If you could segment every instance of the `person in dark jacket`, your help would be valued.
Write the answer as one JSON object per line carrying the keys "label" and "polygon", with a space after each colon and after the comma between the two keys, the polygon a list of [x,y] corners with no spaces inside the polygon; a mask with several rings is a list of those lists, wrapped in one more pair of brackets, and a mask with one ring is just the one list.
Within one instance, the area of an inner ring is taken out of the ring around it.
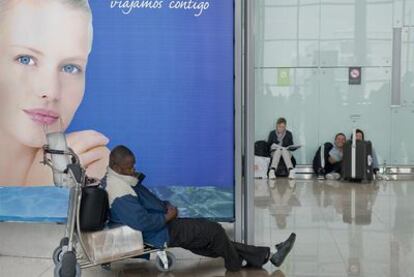
{"label": "person in dark jacket", "polygon": [[260,267],[269,261],[276,266],[280,266],[294,245],[296,236],[293,232],[287,240],[276,245],[277,252],[272,254],[269,247],[261,247],[244,244],[231,241],[220,224],[204,219],[178,218],[178,210],[171,203],[161,200],[148,189],[141,185],[135,169],[135,156],[127,147],[121,145],[114,148],[110,155],[110,162],[106,178],[106,187],[110,208],[110,220],[115,223],[127,225],[132,228],[142,232],[145,243],[158,247],[181,247],[199,255],[211,257],[220,257],[224,258],[226,269],[230,271],[239,271],[244,263],[253,267]]}
{"label": "person in dark jacket", "polygon": [[336,180],[340,179],[341,175],[340,176],[342,165],[343,151],[344,145],[346,141],[346,136],[342,133],[337,133],[335,136],[334,143],[327,142],[318,148],[318,150],[315,155],[313,162],[314,171],[318,175],[318,179],[325,179]]}
{"label": "person in dark jacket", "polygon": [[276,125],[276,129],[270,132],[268,139],[268,144],[270,148],[272,159],[268,175],[270,179],[276,179],[276,172],[279,165],[280,160],[282,157],[285,164],[289,171],[289,178],[294,180],[295,174],[294,167],[292,161],[292,155],[290,151],[285,148],[292,145],[293,145],[293,137],[291,132],[286,129],[287,122],[286,119],[281,117],[277,121]]}

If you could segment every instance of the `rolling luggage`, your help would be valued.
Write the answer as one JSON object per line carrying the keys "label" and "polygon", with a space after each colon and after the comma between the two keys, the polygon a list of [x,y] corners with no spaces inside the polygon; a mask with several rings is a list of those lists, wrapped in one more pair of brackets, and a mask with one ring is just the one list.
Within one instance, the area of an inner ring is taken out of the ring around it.
{"label": "rolling luggage", "polygon": [[361,181],[371,181],[373,178],[372,160],[373,162],[372,153],[372,145],[370,141],[356,141],[354,132],[353,141],[347,141],[344,146],[343,162],[342,169],[342,175],[345,180],[360,182]]}

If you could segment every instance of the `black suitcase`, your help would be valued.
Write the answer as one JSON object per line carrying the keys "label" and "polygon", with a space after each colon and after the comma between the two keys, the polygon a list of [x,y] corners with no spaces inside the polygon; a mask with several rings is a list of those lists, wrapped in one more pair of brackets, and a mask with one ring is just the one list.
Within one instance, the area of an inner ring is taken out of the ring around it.
{"label": "black suitcase", "polygon": [[370,181],[373,179],[372,158],[372,145],[370,141],[347,141],[344,146],[342,170],[342,175],[345,180],[360,182],[361,181]]}

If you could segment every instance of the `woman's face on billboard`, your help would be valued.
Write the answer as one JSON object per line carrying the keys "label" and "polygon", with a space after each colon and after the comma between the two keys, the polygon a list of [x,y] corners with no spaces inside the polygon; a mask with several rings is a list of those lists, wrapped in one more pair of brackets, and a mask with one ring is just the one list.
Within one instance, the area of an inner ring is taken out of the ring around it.
{"label": "woman's face on billboard", "polygon": [[16,1],[10,0],[0,13],[0,132],[21,144],[32,147],[40,147],[44,142],[43,125],[55,131],[60,125],[65,130],[69,124],[83,97],[85,82],[85,72],[92,39],[91,15],[81,9],[59,1],[44,0],[40,1]]}

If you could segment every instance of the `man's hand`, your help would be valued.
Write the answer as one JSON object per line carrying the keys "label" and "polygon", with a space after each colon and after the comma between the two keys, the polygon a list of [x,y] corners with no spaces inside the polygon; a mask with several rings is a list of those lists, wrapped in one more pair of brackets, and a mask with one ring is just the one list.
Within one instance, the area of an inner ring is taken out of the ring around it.
{"label": "man's hand", "polygon": [[177,208],[170,205],[167,208],[167,213],[165,214],[165,218],[167,223],[177,218],[178,214],[178,212]]}
{"label": "man's hand", "polygon": [[170,202],[166,201],[165,200],[166,204],[166,209],[172,208],[176,208],[176,206],[172,205]]}
{"label": "man's hand", "polygon": [[328,160],[330,164],[335,164],[337,161],[334,157],[330,156],[329,155]]}

